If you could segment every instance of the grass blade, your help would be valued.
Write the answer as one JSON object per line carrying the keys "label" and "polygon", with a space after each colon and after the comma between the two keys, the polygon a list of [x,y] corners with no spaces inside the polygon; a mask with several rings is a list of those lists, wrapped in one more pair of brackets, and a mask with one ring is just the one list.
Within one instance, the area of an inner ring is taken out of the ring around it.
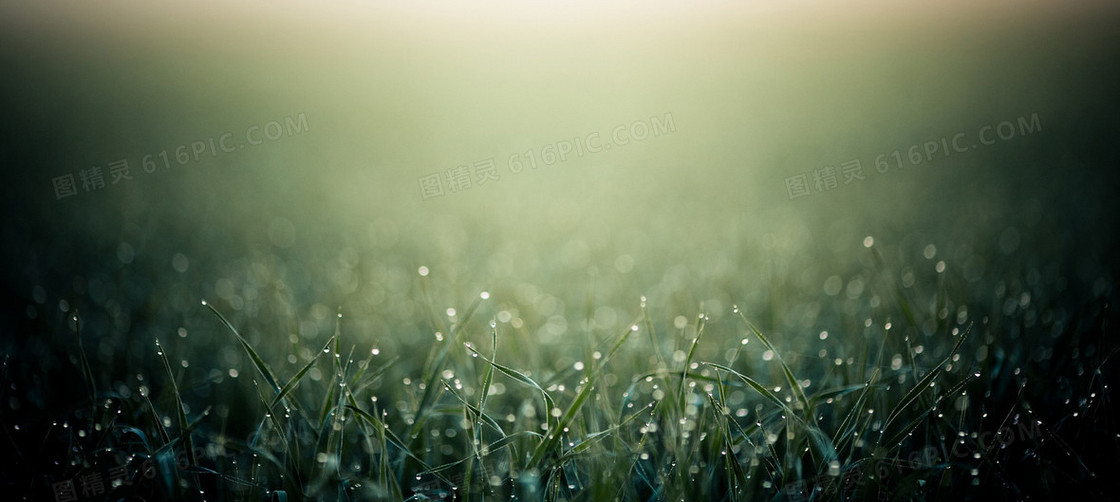
{"label": "grass blade", "polygon": [[276,393],[279,393],[281,389],[277,382],[277,380],[259,355],[252,347],[239,333],[226,318],[207,302],[203,299],[202,304],[211,310],[234,335],[248,355],[257,369],[269,385],[273,388]]}

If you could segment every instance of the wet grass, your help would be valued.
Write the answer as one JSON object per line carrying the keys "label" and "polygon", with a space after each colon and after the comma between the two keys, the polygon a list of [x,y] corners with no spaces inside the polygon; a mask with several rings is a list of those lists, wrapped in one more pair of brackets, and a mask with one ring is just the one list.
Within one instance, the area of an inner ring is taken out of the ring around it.
{"label": "wet grass", "polygon": [[[947,499],[986,496],[1012,500],[1045,495],[1108,498],[1108,451],[1118,440],[1109,398],[1115,342],[1109,336],[1108,291],[1091,296],[1072,286],[1062,295],[1040,294],[1015,277],[992,280],[994,293],[978,296],[940,262],[933,273],[900,281],[896,268],[868,243],[866,266],[846,275],[866,278],[868,294],[814,294],[831,329],[795,332],[786,325],[781,339],[756,324],[766,305],[750,310],[733,305],[716,314],[698,304],[691,320],[662,313],[643,297],[631,307],[632,321],[605,328],[591,318],[566,330],[567,344],[533,343],[534,331],[487,291],[476,295],[458,310],[440,313],[427,273],[418,277],[426,296],[428,343],[394,344],[399,354],[378,347],[375,335],[353,332],[343,311],[334,318],[334,334],[325,341],[296,337],[287,345],[240,333],[252,319],[228,320],[219,306],[202,301],[192,314],[217,334],[209,344],[240,349],[242,363],[224,368],[215,352],[184,335],[152,341],[150,375],[141,367],[131,383],[113,380],[86,355],[89,337],[76,310],[68,314],[70,330],[60,351],[73,357],[61,380],[84,390],[63,409],[35,408],[36,369],[11,354],[5,359],[4,427],[17,464],[4,475],[10,491],[41,500],[71,481],[77,500],[161,499],[208,500],[754,500]],[[854,314],[840,304],[862,305]]]}

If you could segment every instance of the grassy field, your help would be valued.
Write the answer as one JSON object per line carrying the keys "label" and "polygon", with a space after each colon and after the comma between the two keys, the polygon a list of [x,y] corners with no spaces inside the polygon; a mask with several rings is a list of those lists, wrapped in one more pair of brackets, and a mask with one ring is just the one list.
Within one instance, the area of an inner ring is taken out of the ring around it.
{"label": "grassy field", "polygon": [[[110,498],[243,499],[356,499],[498,498],[519,500],[822,499],[998,497],[1020,499],[1050,492],[1107,499],[1110,487],[1107,470],[1117,435],[1109,404],[1112,359],[1117,349],[1107,333],[1115,318],[1098,283],[1095,298],[1067,278],[1036,270],[989,279],[994,289],[973,296],[960,272],[944,265],[931,245],[905,263],[891,263],[870,238],[852,245],[861,263],[802,296],[787,312],[756,312],[714,302],[678,314],[656,297],[633,298],[608,315],[591,295],[564,332],[556,333],[557,316],[542,317],[553,297],[543,294],[522,312],[502,293],[487,291],[450,303],[434,269],[408,276],[421,305],[411,317],[428,331],[423,339],[393,342],[394,332],[355,333],[345,312],[322,314],[323,334],[276,340],[277,322],[228,321],[221,306],[201,302],[186,310],[184,327],[166,329],[122,358],[136,361],[112,369],[99,363],[106,346],[90,333],[79,310],[66,313],[68,329],[54,333],[47,357],[5,359],[8,440],[13,442],[9,487],[42,498],[48,481],[74,480],[80,498],[85,476],[100,476]],[[1023,266],[1014,257],[1000,266],[1010,272]],[[776,283],[797,282],[794,275],[773,277]],[[804,328],[807,309],[817,320]],[[758,329],[760,318],[776,329]]]}
{"label": "grassy field", "polygon": [[1110,400],[1116,380],[1116,194],[1120,192],[1116,8],[1090,4],[1062,12],[1036,3],[908,8],[868,3],[843,8],[812,2],[793,9],[708,4],[688,11],[657,3],[642,11],[612,5],[592,16],[573,8],[332,6],[314,14],[296,5],[223,7],[222,19],[182,6],[0,6],[1,154],[6,163],[0,253],[0,430],[0,485],[12,500],[808,500],[1113,499],[1120,426]]}

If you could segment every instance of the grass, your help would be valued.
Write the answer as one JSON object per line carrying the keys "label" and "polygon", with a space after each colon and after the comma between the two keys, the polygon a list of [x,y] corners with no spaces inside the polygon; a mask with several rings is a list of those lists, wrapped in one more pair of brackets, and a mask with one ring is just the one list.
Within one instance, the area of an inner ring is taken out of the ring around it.
{"label": "grass", "polygon": [[[239,347],[246,357],[241,368],[200,370],[175,353],[181,351],[211,362],[186,340],[154,341],[155,373],[137,375],[135,387],[110,383],[87,357],[78,312],[72,312],[73,337],[66,351],[77,355],[77,369],[64,380],[86,389],[84,401],[56,413],[52,425],[19,422],[34,401],[22,390],[34,380],[26,366],[4,360],[5,396],[25,403],[23,412],[6,411],[2,423],[21,469],[4,474],[8,488],[28,498],[48,499],[59,482],[74,481],[76,500],[167,499],[190,500],[896,500],[988,497],[1018,499],[1040,494],[1101,498],[1110,497],[1106,454],[1093,445],[1116,443],[1117,430],[1109,399],[1115,343],[1109,336],[1111,313],[1104,297],[1048,296],[1050,304],[1032,305],[1007,293],[969,304],[959,279],[942,270],[922,284],[901,285],[890,263],[872,246],[870,267],[860,272],[883,302],[877,310],[833,316],[827,333],[791,333],[778,339],[756,324],[757,315],[735,306],[717,316],[698,305],[692,325],[649,308],[644,296],[630,322],[601,330],[588,318],[576,347],[541,355],[527,331],[499,318],[489,294],[475,295],[460,312],[443,318],[423,276],[429,330],[437,335],[424,352],[386,353],[367,334],[351,332],[342,311],[334,318],[334,334],[325,341],[299,340],[284,348],[247,335],[216,306],[203,301],[197,313],[224,333],[218,344]],[[90,475],[101,476],[105,484],[100,493],[86,485]]]}

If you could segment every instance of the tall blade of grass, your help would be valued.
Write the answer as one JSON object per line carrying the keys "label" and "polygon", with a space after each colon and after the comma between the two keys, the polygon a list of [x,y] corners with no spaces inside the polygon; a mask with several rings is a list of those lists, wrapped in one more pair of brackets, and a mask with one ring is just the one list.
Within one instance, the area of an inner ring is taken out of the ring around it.
{"label": "tall blade of grass", "polygon": [[536,389],[542,395],[545,406],[545,417],[551,417],[550,411],[556,407],[552,398],[537,382],[525,375],[517,371],[495,362],[478,353],[475,349],[468,344],[464,345],[471,351],[473,355],[486,361],[494,368],[511,378]]}
{"label": "tall blade of grass", "polygon": [[81,325],[78,310],[75,308],[72,318],[74,322],[79,351],[79,358],[84,379],[86,382],[90,400],[91,411],[90,422],[92,424],[96,422],[97,410],[96,387],[94,378],[84,348],[81,332]]}
{"label": "tall blade of grass", "polygon": [[558,423],[547,432],[545,441],[540,442],[527,463],[529,468],[538,467],[543,460],[545,455],[554,448],[559,442],[564,430],[579,411],[591,393],[595,383],[595,375],[593,374],[586,380],[567,411],[563,414]]}
{"label": "tall blade of grass", "polygon": [[184,407],[175,377],[165,353],[157,337],[156,341],[157,353],[162,361],[172,391],[173,399],[176,409],[176,413],[180,429],[180,433],[188,461],[190,466],[197,465],[197,459],[195,458],[193,442],[188,428],[189,422],[186,416]]}
{"label": "tall blade of grass", "polygon": [[307,362],[304,367],[290,379],[268,405],[268,409],[271,410],[279,403],[283,400],[286,395],[291,392],[318,359],[337,337],[332,337],[321,350],[317,351],[310,361]]}
{"label": "tall blade of grass", "polygon": [[[722,455],[724,460],[724,468],[728,481],[728,489],[732,501],[740,500],[741,496],[740,492],[746,485],[746,478],[741,466],[738,461],[734,459],[734,447],[732,443],[733,435],[728,423],[731,419],[727,418],[725,401],[726,397],[725,388],[722,384],[722,377],[718,389],[720,397],[719,402],[711,393],[706,395],[712,406],[713,414],[722,436],[721,440],[724,450]],[[717,377],[720,375],[717,369]]]}
{"label": "tall blade of grass", "polygon": [[508,446],[512,449],[515,449],[514,442],[525,437],[529,437],[538,441],[543,440],[543,435],[535,431],[525,430],[512,433],[497,440],[490,444],[490,450],[492,453]]}
{"label": "tall blade of grass", "polygon": [[885,425],[882,430],[886,431],[889,427],[898,417],[908,407],[929,387],[931,382],[944,370],[946,365],[950,362],[954,354],[956,354],[968,336],[971,329],[971,324],[961,335],[954,347],[943,360],[912,388],[895,406],[889,415]]}
{"label": "tall blade of grass", "polygon": [[[487,397],[489,393],[492,381],[494,369],[492,362],[487,368],[480,391],[478,406],[478,430],[476,436],[476,441],[481,441],[481,435],[482,415],[484,411]],[[491,361],[496,360],[497,341],[496,343],[497,332],[495,323],[491,322],[492,345],[491,350]]]}
{"label": "tall blade of grass", "polygon": [[646,299],[643,295],[640,305],[642,311],[641,315],[644,320],[652,345],[652,348],[657,358],[659,364],[659,368],[667,368],[667,364],[660,350],[661,347],[649,314],[646,304]]}
{"label": "tall blade of grass", "polygon": [[696,336],[692,341],[689,351],[685,359],[681,375],[681,379],[678,397],[679,405],[678,409],[682,410],[685,409],[685,399],[687,384],[687,376],[690,365],[703,332],[706,324],[706,316],[702,313],[698,316],[697,325],[697,332]]}
{"label": "tall blade of grass", "polygon": [[[271,424],[279,440],[285,444],[285,450],[287,450],[287,439],[283,434],[284,428],[275,414],[269,410],[265,410],[265,420],[262,422]],[[264,393],[260,388],[259,383],[254,379],[252,382],[262,405],[268,405],[268,400]]]}
{"label": "tall blade of grass", "polygon": [[716,363],[708,362],[702,362],[702,364],[716,368],[724,371],[739,378],[761,395],[772,402],[777,405],[788,413],[792,414],[792,411],[787,404],[771,391],[753,379],[728,367]]}
{"label": "tall blade of grass", "polygon": [[211,310],[235,336],[252,361],[254,365],[264,378],[269,385],[279,394],[280,388],[275,377],[259,355],[253,348],[239,333],[226,318],[211,305],[203,299],[202,304]]}
{"label": "tall blade of grass", "polygon": [[[450,347],[455,344],[458,336],[462,329],[471,318],[481,303],[481,295],[476,295],[474,300],[468,308],[460,321],[451,326],[446,341],[424,376],[423,382],[435,382],[441,369]],[[409,437],[416,437],[424,421],[425,412],[433,400],[432,392],[440,386],[430,385],[425,386],[422,396],[417,408],[415,422]]]}
{"label": "tall blade of grass", "polygon": [[631,422],[640,415],[646,413],[646,410],[641,410],[631,414],[617,424],[610,427],[604,430],[586,435],[582,440],[578,442],[566,453],[557,459],[556,464],[561,465],[586,450],[594,444],[608,437],[612,434]]}
{"label": "tall blade of grass", "polygon": [[319,423],[318,428],[323,429],[326,425],[327,420],[331,415],[332,405],[335,401],[336,394],[339,387],[334,382],[332,377],[332,381],[328,388],[327,393],[322,403],[319,407]]}
{"label": "tall blade of grass", "polygon": [[886,444],[895,448],[899,447],[909,434],[914,429],[934,411],[934,409],[949,397],[955,395],[966,387],[966,385],[975,378],[969,375],[939,397],[934,403],[934,405],[926,409],[908,423],[900,428],[899,432],[894,435]]}
{"label": "tall blade of grass", "polygon": [[[457,414],[465,409],[470,416],[479,417],[476,424],[480,427],[484,424],[489,426],[496,431],[503,437],[506,435],[499,422],[483,412],[470,403],[446,381],[440,381],[444,385],[446,391],[462,403],[463,406],[447,407],[452,409]],[[444,408],[434,408],[433,411],[451,411]]]}
{"label": "tall blade of grass", "polygon": [[161,447],[171,442],[170,436],[163,424],[163,420],[159,415],[149,397],[150,390],[145,391],[142,388],[139,393],[147,405],[147,407],[153,421],[156,425],[156,430],[161,440]]}
{"label": "tall blade of grass", "polygon": [[780,353],[768,339],[754,324],[753,325],[736,306],[733,310],[743,322],[747,324],[756,337],[762,342],[764,346],[774,354],[774,358],[778,361],[784,375],[791,388],[791,392],[800,404],[800,406],[810,419],[810,421],[814,421],[814,414],[809,401],[804,393],[799,380],[794,376],[792,371]]}
{"label": "tall blade of grass", "polygon": [[855,422],[862,414],[869,393],[873,387],[880,373],[880,368],[876,367],[871,377],[866,383],[862,385],[863,390],[857,400],[836,430],[833,439],[833,444],[840,444],[846,439],[849,430],[852,430]]}

